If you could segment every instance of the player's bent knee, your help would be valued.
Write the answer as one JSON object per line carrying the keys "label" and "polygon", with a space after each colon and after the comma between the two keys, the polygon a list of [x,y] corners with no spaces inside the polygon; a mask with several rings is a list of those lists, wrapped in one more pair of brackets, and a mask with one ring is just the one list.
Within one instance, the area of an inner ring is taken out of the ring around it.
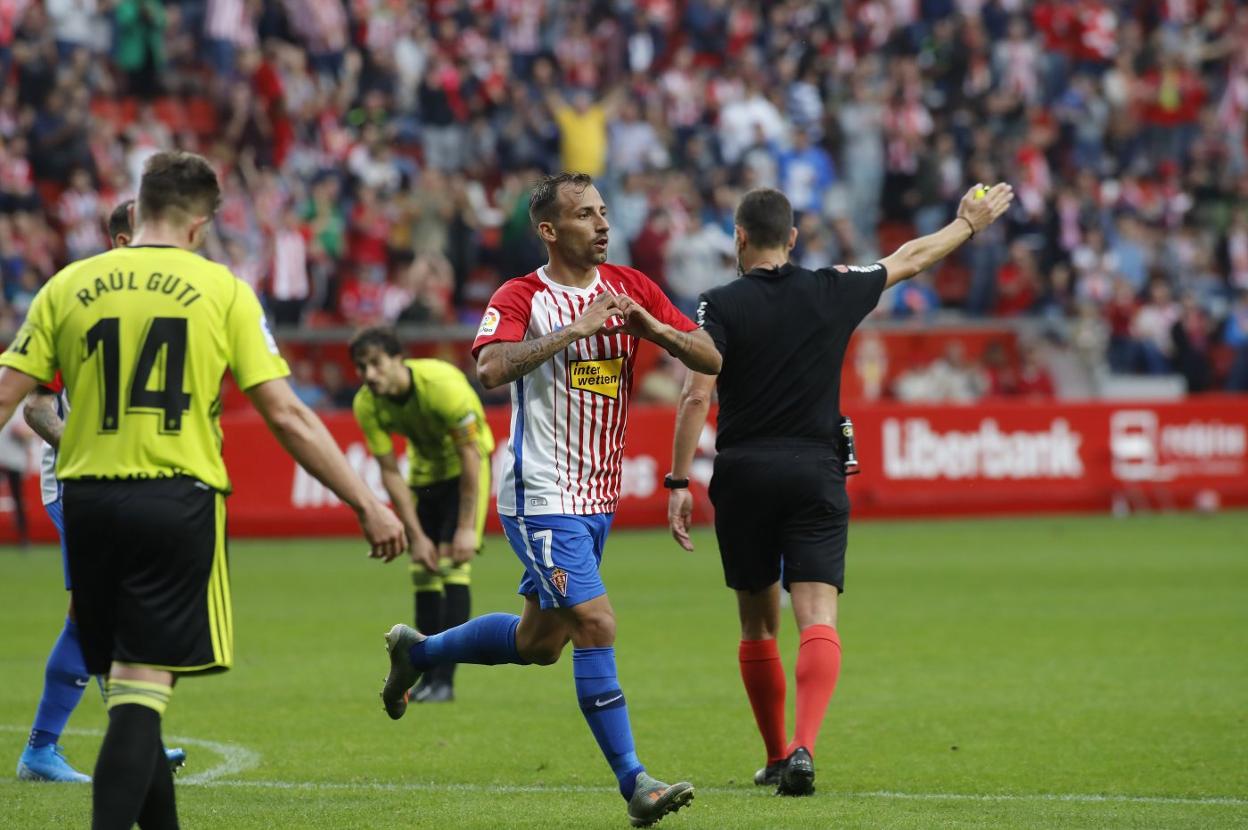
{"label": "player's bent knee", "polygon": [[552,665],[558,662],[563,650],[563,644],[549,641],[529,644],[518,643],[518,650],[522,658],[531,664],[545,666]]}
{"label": "player's bent knee", "polygon": [[577,619],[577,628],[573,640],[577,647],[596,648],[611,647],[614,643],[616,632],[616,624],[613,614],[608,613],[597,613]]}
{"label": "player's bent knee", "polygon": [[562,648],[557,649],[549,648],[536,650],[525,656],[529,663],[536,665],[545,666],[553,665],[558,662],[562,652]]}
{"label": "player's bent knee", "polygon": [[531,664],[547,666],[555,664],[559,660],[563,650],[569,639],[568,633],[562,626],[540,630],[527,629],[523,622],[517,631],[516,646],[520,657]]}

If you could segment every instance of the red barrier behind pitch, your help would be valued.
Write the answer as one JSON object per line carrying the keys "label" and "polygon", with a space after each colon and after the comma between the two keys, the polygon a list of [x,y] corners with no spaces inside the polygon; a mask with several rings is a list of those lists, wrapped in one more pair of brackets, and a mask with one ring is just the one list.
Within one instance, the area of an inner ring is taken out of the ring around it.
{"label": "red barrier behind pitch", "polygon": [[[855,422],[862,474],[849,480],[856,517],[992,514],[1106,510],[1131,506],[1164,509],[1248,504],[1248,409],[1243,398],[1211,396],[1173,403],[988,403],[959,407],[864,405],[847,412]],[[228,501],[230,533],[235,536],[347,535],[358,532],[351,512],[283,453],[257,415],[233,412],[224,418],[225,456],[236,491]],[[668,407],[633,407],[623,472],[623,492],[615,526],[653,527],[665,524],[667,494],[660,484],[669,467],[674,414]],[[327,416],[327,424],[353,466],[381,493],[379,473],[349,412]],[[712,518],[704,487],[712,469],[713,427],[707,427],[694,471],[699,520]],[[37,476],[29,477],[26,490],[36,539],[54,539],[50,524],[38,506]],[[494,408],[487,415],[501,447],[508,430],[508,411]],[[12,540],[12,521],[5,522],[4,539]],[[498,528],[491,510],[491,527]]]}

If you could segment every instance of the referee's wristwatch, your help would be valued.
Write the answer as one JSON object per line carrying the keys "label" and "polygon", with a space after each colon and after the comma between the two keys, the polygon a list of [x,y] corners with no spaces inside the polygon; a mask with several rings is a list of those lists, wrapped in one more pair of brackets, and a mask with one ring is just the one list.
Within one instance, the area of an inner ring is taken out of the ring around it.
{"label": "referee's wristwatch", "polygon": [[674,479],[670,473],[665,475],[663,483],[664,488],[671,490],[682,489],[688,489],[690,482],[689,478]]}

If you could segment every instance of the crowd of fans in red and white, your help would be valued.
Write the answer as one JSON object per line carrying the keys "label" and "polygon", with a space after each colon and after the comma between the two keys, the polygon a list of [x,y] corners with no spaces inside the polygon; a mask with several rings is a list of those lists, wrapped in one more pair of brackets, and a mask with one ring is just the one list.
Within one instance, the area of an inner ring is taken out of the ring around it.
{"label": "crowd of fans in red and white", "polygon": [[225,196],[208,253],[256,286],[279,326],[474,322],[500,280],[527,272],[545,259],[525,215],[530,184],[542,172],[576,168],[596,176],[611,208],[611,260],[643,269],[687,310],[701,291],[735,277],[731,211],[744,189],[780,186],[799,210],[798,263],[868,262],[911,236],[949,221],[959,196],[974,182],[1011,181],[1018,201],[1005,221],[977,237],[947,264],[884,297],[881,315],[927,320],[948,314],[1029,317],[1123,373],[1182,373],[1191,389],[1248,389],[1248,10],[1234,0],[774,0],[0,0],[0,266],[9,329],[58,266],[106,247],[100,216],[133,193],[144,159],[158,148],[177,146],[205,153],[220,168]]}

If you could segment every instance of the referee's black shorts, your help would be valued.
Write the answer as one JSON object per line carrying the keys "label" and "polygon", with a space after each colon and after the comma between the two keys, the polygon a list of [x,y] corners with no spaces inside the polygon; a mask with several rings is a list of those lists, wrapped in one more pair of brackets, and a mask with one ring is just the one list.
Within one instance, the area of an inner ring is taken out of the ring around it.
{"label": "referee's black shorts", "polygon": [[104,675],[115,660],[180,673],[228,670],[233,661],[233,633],[226,546],[224,495],[193,479],[177,477],[145,480],[70,480],[64,482],[65,539],[72,582],[72,596],[87,671]]}
{"label": "referee's black shorts", "polygon": [[736,590],[759,591],[781,579],[786,590],[792,582],[823,582],[843,590],[845,557],[850,509],[842,463],[836,451],[825,444],[752,445],[724,450],[716,456],[709,494],[715,509],[715,527],[727,586]]}

